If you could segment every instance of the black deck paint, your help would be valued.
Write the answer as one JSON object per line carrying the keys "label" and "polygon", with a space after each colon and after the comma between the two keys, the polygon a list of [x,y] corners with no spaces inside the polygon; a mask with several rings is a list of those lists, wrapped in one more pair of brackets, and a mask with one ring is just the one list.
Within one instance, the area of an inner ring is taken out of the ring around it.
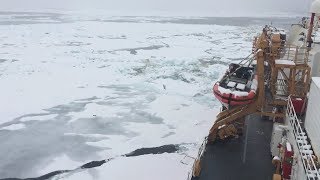
{"label": "black deck paint", "polygon": [[[270,145],[273,123],[268,120],[263,120],[257,115],[250,115],[246,121],[246,126],[243,135],[237,139],[233,139],[223,142],[217,142],[213,144],[207,145],[205,155],[204,153],[202,164],[202,169],[200,177],[194,179],[205,180],[271,180],[272,176],[275,171],[271,161]],[[248,128],[247,137],[246,136],[246,131]]]}

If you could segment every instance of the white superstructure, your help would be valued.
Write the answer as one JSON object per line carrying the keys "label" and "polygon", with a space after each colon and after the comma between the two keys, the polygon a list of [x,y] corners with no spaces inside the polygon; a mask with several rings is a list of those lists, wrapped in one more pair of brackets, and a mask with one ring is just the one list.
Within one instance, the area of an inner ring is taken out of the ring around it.
{"label": "white superstructure", "polygon": [[314,77],[313,76],[310,90],[309,101],[306,115],[305,124],[305,128],[310,139],[310,142],[313,148],[314,152],[317,157],[320,157],[320,117],[319,113],[320,109],[319,102],[320,104],[320,77]]}
{"label": "white superstructure", "polygon": [[[314,1],[310,10],[315,14],[314,32],[312,38],[313,43],[309,52],[308,53],[308,63],[311,67],[311,74],[312,78],[310,90],[308,97],[303,106],[307,108],[305,115],[296,113],[294,105],[291,96],[289,96],[286,112],[285,125],[281,126],[283,130],[283,135],[281,140],[277,140],[276,135],[271,139],[281,141],[280,143],[284,144],[284,142],[292,144],[294,155],[292,161],[291,180],[320,180],[320,114],[320,76],[320,34],[317,32],[319,25],[320,0]],[[292,44],[303,47],[307,41],[306,35],[308,32],[309,19],[302,25],[293,25],[289,36],[288,41]],[[276,147],[271,143],[271,150],[272,154],[278,154],[272,147]],[[280,156],[284,154],[283,152],[279,152]],[[284,151],[280,147],[279,151]],[[274,126],[279,126],[281,125],[274,124]]]}

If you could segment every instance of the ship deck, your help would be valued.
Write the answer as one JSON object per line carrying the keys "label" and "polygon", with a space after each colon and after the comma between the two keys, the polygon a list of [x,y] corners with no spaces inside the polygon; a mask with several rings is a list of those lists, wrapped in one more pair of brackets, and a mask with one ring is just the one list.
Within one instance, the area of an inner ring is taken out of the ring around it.
{"label": "ship deck", "polygon": [[271,161],[270,144],[273,124],[272,121],[263,119],[258,115],[251,115],[247,117],[245,125],[244,134],[237,139],[233,139],[223,142],[216,142],[213,144],[208,144],[206,148],[201,165],[202,167],[201,175],[196,179],[203,180],[246,180],[250,179],[271,180],[272,176],[275,171]]}

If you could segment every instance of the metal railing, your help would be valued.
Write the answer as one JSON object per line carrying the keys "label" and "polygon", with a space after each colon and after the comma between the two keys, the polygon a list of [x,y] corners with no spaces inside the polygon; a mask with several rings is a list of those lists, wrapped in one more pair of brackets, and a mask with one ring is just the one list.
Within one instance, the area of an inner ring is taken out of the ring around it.
{"label": "metal railing", "polygon": [[192,169],[188,174],[187,180],[191,180],[193,176],[194,172],[193,172],[195,168],[196,162],[198,160],[202,161],[201,160],[201,159],[203,155],[203,154],[205,151],[208,140],[208,136],[206,136],[203,141],[199,149],[198,153],[197,158],[195,158],[192,168]]}
{"label": "metal railing", "polygon": [[[297,116],[291,99],[291,96],[289,96],[288,101],[286,114],[289,119],[290,125],[293,131],[294,136],[297,146],[299,150],[299,154],[301,158],[302,163],[304,167],[305,172],[308,179],[309,180],[320,180],[320,178],[319,169],[317,169],[316,164],[314,160],[313,151],[311,150],[311,146],[308,140],[306,132],[303,130],[300,124],[300,121]],[[309,150],[306,150],[306,147],[310,147]]]}
{"label": "metal railing", "polygon": [[285,59],[293,61],[296,64],[307,64],[309,60],[309,55],[308,48],[306,46],[298,47],[300,46],[290,45],[286,45],[280,53],[280,57],[281,59]]}

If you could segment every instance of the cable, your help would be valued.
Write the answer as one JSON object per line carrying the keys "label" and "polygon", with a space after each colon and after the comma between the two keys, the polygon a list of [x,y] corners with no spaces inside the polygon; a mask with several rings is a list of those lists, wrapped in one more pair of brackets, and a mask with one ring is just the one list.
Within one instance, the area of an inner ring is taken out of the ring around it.
{"label": "cable", "polygon": [[[249,55],[237,64],[239,64],[239,67],[234,71],[232,73],[230,72],[223,78],[219,81],[218,81],[219,83],[230,77],[230,75],[236,72],[241,68],[244,67],[245,64],[248,63],[248,66],[252,63],[253,59],[256,55],[255,53],[253,57],[249,57],[253,55],[252,53]],[[244,63],[242,62],[245,61]],[[241,64],[242,63],[244,64]]]}

